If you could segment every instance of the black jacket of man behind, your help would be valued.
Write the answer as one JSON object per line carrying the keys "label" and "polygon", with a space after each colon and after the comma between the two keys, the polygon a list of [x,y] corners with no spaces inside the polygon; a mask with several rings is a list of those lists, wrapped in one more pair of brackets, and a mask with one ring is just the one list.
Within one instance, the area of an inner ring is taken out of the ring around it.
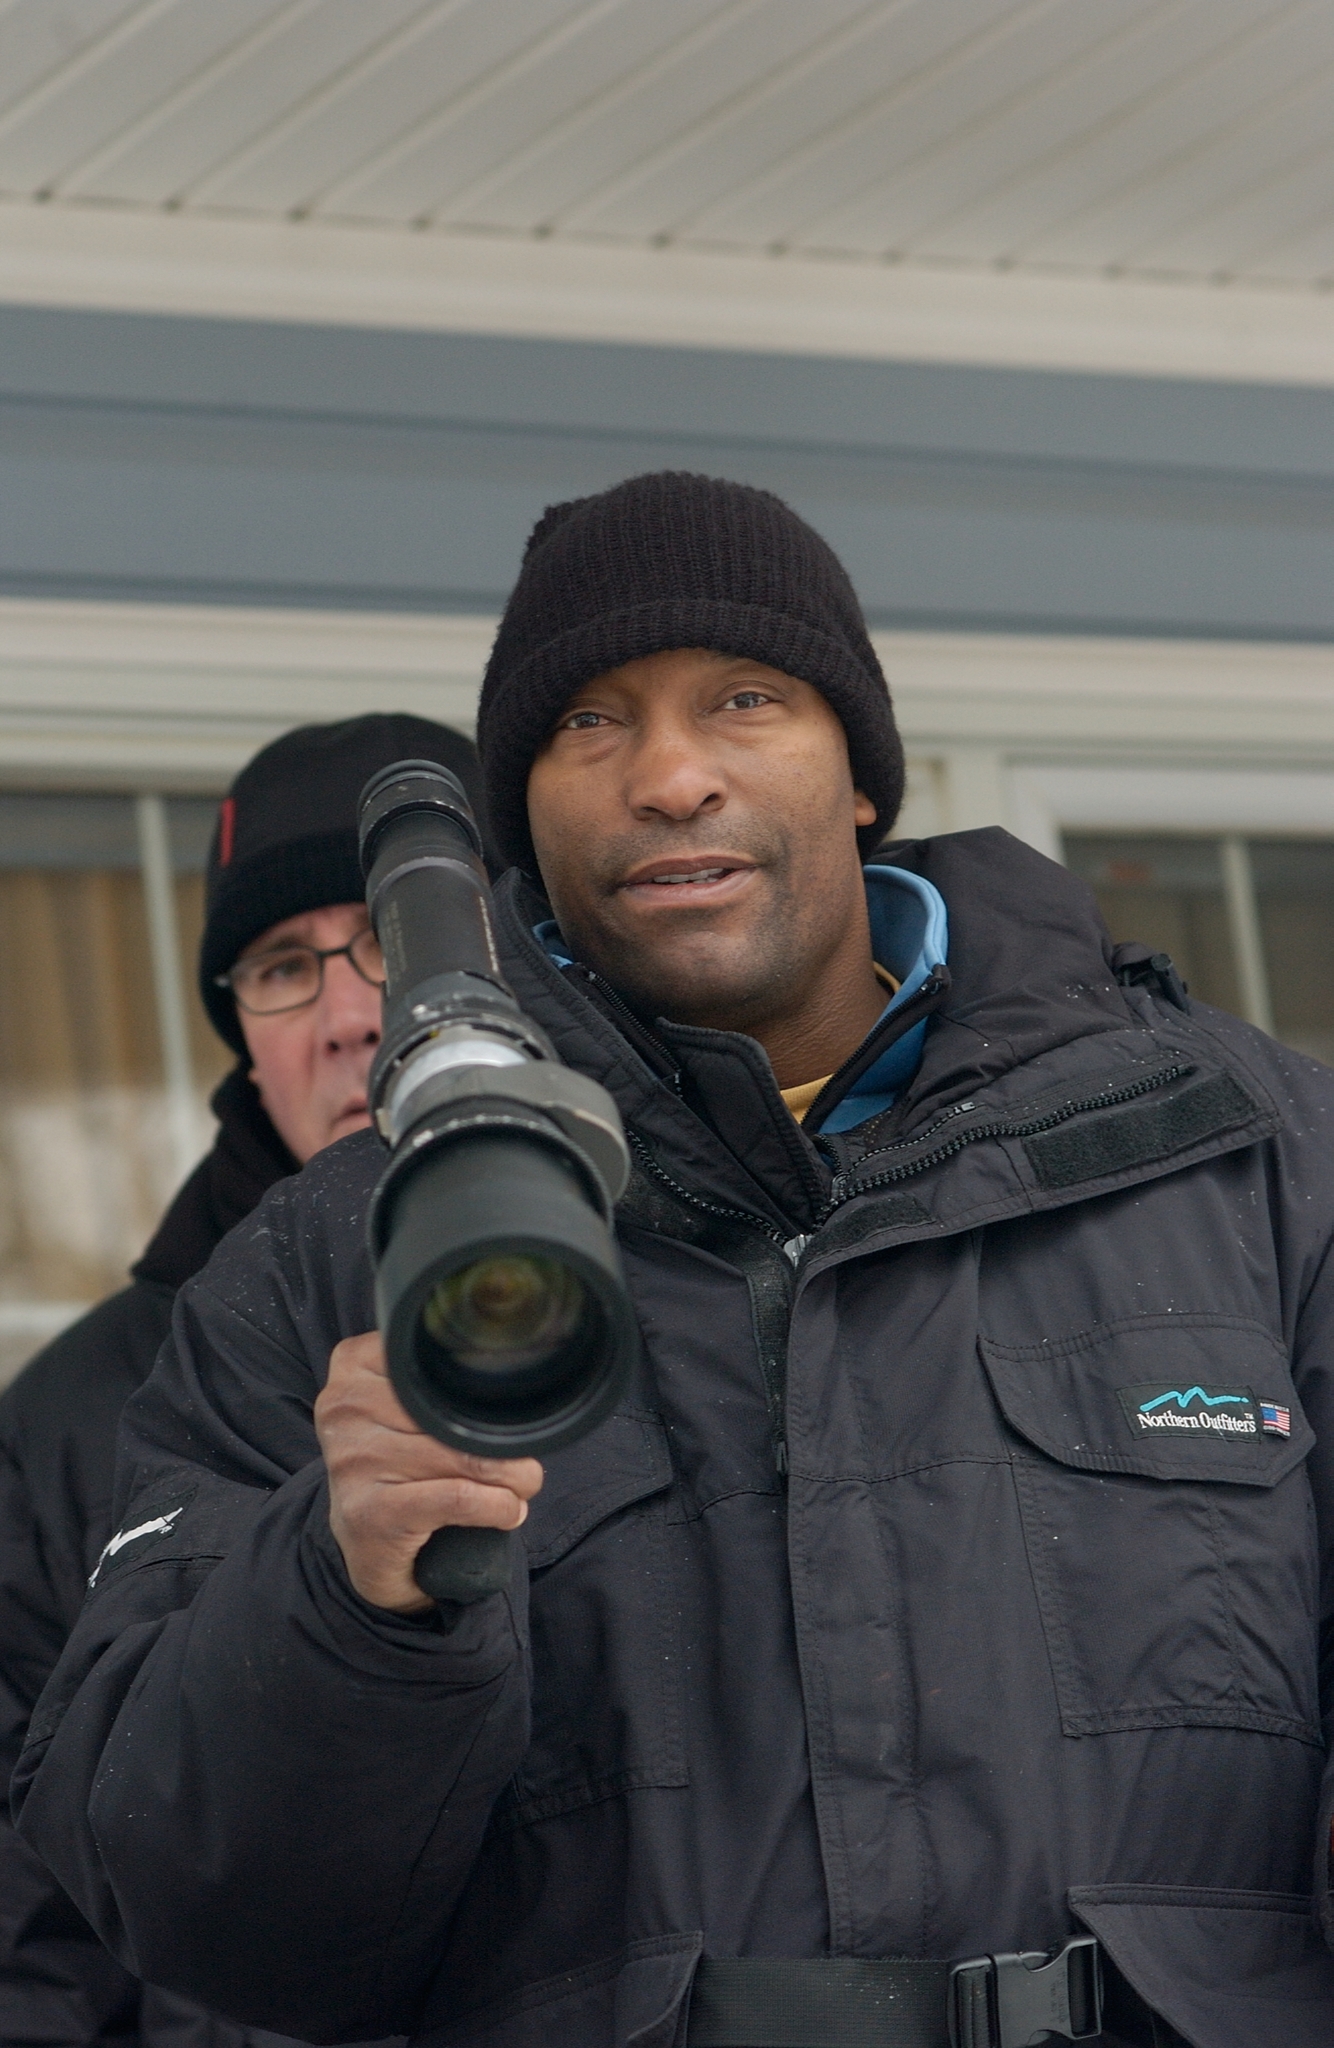
{"label": "black jacket of man behind", "polygon": [[[511,982],[565,1057],[615,1091],[639,1165],[619,1226],[646,1347],[639,1389],[591,1438],[553,1456],[524,1531],[529,1574],[446,1630],[369,1607],[354,1594],[331,1536],[310,1408],[334,1340],[372,1322],[363,1216],[383,1155],[368,1134],[344,1142],[273,1193],[179,1299],[172,1345],[127,1414],[123,1533],[39,1709],[16,1784],[22,1824],[103,1936],[146,1974],[259,2023],[325,2040],[406,2028],[438,2048],[680,2044],[698,1955],[950,1957],[1053,1946],[1090,1928],[1127,1982],[1197,2048],[1315,2048],[1334,2039],[1334,1962],[1323,1942],[1334,1457],[1334,1075],[1217,1013],[1117,983],[1105,934],[1083,885],[997,832],[898,848],[949,905],[951,952],[916,1081],[888,1115],[818,1147],[793,1123],[749,1040],[695,1028],[629,1042],[577,970],[560,970],[530,935],[543,908],[511,877],[498,909]],[[780,1373],[786,1452],[776,1452],[773,1397]]]}
{"label": "black jacket of man behind", "polygon": [[[113,1531],[112,1490],[117,1427],[122,1406],[144,1381],[168,1332],[177,1288],[204,1266],[222,1236],[253,1209],[267,1189],[298,1166],[272,1126],[242,1065],[223,1080],[211,1102],[220,1127],[213,1147],[176,1196],[126,1287],[88,1312],[33,1360],[0,1400],[0,1773],[9,1780],[34,1705],[79,1614],[90,1574]],[[30,2041],[51,2044],[131,2041],[153,2048],[240,2048],[243,2035],[138,1982],[107,1953],[44,1866],[0,1817],[0,2039],[9,2047]]]}

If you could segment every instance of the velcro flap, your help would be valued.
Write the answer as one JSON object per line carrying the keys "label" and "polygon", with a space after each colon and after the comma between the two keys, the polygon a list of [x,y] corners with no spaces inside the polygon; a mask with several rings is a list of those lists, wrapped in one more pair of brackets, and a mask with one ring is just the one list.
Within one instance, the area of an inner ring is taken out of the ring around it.
{"label": "velcro flap", "polygon": [[1157,1163],[1177,1156],[1243,1125],[1258,1114],[1261,1106],[1228,1073],[1217,1073],[1191,1082],[1177,1093],[1081,1117],[1025,1141],[1025,1149],[1040,1187],[1054,1191]]}

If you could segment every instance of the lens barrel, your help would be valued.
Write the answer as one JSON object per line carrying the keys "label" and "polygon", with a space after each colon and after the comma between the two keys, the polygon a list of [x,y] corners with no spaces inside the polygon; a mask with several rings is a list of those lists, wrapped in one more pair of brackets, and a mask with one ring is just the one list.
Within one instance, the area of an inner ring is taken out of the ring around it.
{"label": "lens barrel", "polygon": [[459,1449],[494,1458],[545,1455],[596,1427],[623,1394],[637,1357],[638,1333],[611,1227],[611,1210],[628,1177],[628,1158],[615,1104],[599,1086],[561,1066],[544,1034],[524,1015],[504,981],[494,943],[479,835],[461,784],[434,763],[407,760],[377,774],[361,795],[360,822],[368,905],[386,965],[385,1031],[369,1080],[372,1115],[392,1154],[372,1203],[370,1226],[378,1315],[390,1377],[405,1408],[421,1428]]}

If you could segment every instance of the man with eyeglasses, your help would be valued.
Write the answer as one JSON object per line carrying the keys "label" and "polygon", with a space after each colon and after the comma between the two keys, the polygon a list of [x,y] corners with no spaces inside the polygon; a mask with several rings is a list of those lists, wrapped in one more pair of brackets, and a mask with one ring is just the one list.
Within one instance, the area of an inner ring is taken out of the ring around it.
{"label": "man with eyeglasses", "polygon": [[[250,1063],[249,1076],[269,1118],[300,1164],[367,1121],[366,1086],[369,1056],[378,1040],[383,963],[363,905],[349,902],[301,912],[265,930],[228,969],[214,976],[214,986],[230,992]],[[326,972],[332,960],[345,964]]]}
{"label": "man with eyeglasses", "polygon": [[[109,1537],[116,1432],[122,1405],[147,1375],[169,1327],[175,1293],[272,1185],[368,1122],[366,1081],[380,1029],[382,966],[362,895],[354,816],[359,790],[376,770],[406,756],[431,758],[454,770],[480,804],[476,753],[468,739],[436,723],[405,715],[376,715],[290,731],[247,763],[221,804],[209,862],[199,980],[209,1019],[239,1060],[212,1097],[219,1128],[213,1148],[180,1190],[126,1288],[92,1310],[34,1358],[0,1401],[0,1772],[7,1783],[32,1710],[81,1605],[85,1586]],[[86,1922],[5,1818],[0,1821],[0,2042],[59,2048],[255,2048],[281,2038],[243,2029],[131,1977],[99,1944]]]}

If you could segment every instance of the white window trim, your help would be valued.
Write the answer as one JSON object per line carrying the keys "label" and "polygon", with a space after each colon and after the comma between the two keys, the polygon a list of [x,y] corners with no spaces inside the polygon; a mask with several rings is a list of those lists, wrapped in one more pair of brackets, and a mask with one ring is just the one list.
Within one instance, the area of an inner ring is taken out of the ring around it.
{"label": "white window trim", "polygon": [[1334,769],[1317,767],[1306,771],[1030,766],[1012,771],[1010,793],[1017,834],[1054,859],[1062,858],[1061,834],[1067,830],[1210,834],[1220,837],[1226,910],[1237,971],[1241,1014],[1250,1022],[1272,1034],[1274,1018],[1248,841],[1252,837],[1334,837]]}
{"label": "white window trim", "polygon": [[1014,829],[1027,843],[1059,860],[1063,830],[1172,832],[1288,836],[1311,834],[1334,837],[1334,766],[1317,765],[1305,770],[1276,770],[1263,767],[1223,769],[1190,767],[1031,765],[1013,767],[1008,782]]}

